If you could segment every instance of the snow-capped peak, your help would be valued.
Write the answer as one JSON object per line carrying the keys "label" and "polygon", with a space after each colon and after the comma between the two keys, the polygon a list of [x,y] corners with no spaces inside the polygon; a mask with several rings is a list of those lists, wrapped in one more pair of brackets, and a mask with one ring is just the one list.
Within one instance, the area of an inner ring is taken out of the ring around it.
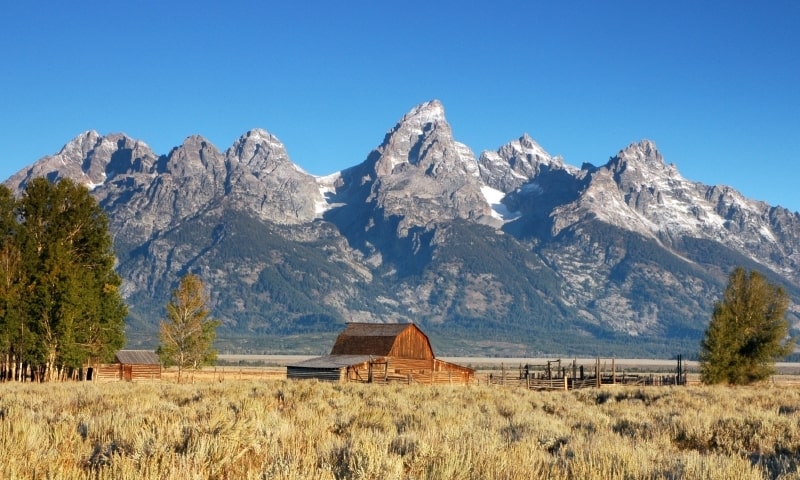
{"label": "snow-capped peak", "polygon": [[644,139],[640,141],[632,143],[618,154],[618,158],[626,162],[632,162],[657,166],[665,166],[662,154],[658,150],[654,142],[650,140]]}
{"label": "snow-capped peak", "polygon": [[57,155],[69,156],[70,155],[78,155],[83,156],[97,144],[97,143],[102,137],[96,130],[89,130],[80,134],[64,145],[58,153]]}
{"label": "snow-capped peak", "polygon": [[510,145],[514,148],[523,153],[543,158],[550,159],[551,157],[537,142],[526,133],[517,140],[512,141]]}
{"label": "snow-capped peak", "polygon": [[431,100],[415,107],[404,116],[400,123],[407,123],[412,122],[421,124],[434,123],[445,121],[445,117],[444,108],[440,101],[436,100]]}
{"label": "snow-capped peak", "polygon": [[267,131],[263,129],[259,128],[254,128],[245,133],[240,139],[245,142],[260,143],[266,143],[271,145],[283,147],[282,142],[276,137]]}

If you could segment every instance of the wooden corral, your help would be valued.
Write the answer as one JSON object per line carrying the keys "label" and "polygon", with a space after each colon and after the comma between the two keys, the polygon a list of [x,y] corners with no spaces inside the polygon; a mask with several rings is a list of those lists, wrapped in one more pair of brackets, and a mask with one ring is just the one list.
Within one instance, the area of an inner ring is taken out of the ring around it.
{"label": "wooden corral", "polygon": [[115,356],[115,363],[100,365],[93,376],[94,381],[129,381],[133,382],[142,381],[157,380],[161,379],[162,367],[157,355],[153,351],[139,350],[119,350]]}
{"label": "wooden corral", "polygon": [[540,390],[570,390],[595,387],[599,388],[605,385],[687,385],[687,377],[682,358],[678,355],[675,375],[633,374],[617,371],[615,360],[603,361],[599,358],[595,359],[594,365],[579,365],[575,360],[563,363],[561,359],[546,361],[542,364],[520,364],[518,377],[513,370],[502,367],[499,375],[489,374],[486,378],[487,384],[515,386],[521,386],[529,389]]}
{"label": "wooden corral", "polygon": [[438,383],[454,383],[463,384],[473,382],[475,373],[473,369],[435,358],[429,339],[415,324],[396,324],[348,323],[346,328],[337,338],[330,355],[311,359],[287,366],[287,378],[314,378],[325,381],[380,383],[396,382],[433,384]]}

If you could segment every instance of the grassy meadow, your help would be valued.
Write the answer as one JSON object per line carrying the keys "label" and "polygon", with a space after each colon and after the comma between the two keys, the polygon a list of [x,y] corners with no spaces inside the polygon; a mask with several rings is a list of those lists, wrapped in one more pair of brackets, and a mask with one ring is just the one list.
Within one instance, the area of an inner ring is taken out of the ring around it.
{"label": "grassy meadow", "polygon": [[567,392],[534,392],[515,387],[334,384],[283,380],[230,380],[189,384],[155,383],[120,383],[0,384],[0,479],[530,479],[800,479],[800,389],[769,386],[741,388],[711,387],[613,387]]}

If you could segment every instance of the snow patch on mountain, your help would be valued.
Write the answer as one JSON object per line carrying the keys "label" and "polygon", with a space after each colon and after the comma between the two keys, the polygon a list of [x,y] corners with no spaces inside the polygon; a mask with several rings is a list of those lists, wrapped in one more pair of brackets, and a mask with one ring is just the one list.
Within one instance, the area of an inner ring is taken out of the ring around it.
{"label": "snow patch on mountain", "polygon": [[318,185],[321,198],[322,199],[315,202],[315,211],[319,219],[324,213],[337,205],[332,202],[332,198],[336,191],[335,185],[341,176],[341,172],[336,172],[330,175],[314,177]]}
{"label": "snow patch on mountain", "polygon": [[505,193],[485,185],[481,187],[481,191],[484,197],[491,207],[492,211],[491,212],[492,217],[496,218],[505,222],[509,222],[518,218],[521,216],[521,212],[512,212],[502,203],[502,199],[505,197]]}

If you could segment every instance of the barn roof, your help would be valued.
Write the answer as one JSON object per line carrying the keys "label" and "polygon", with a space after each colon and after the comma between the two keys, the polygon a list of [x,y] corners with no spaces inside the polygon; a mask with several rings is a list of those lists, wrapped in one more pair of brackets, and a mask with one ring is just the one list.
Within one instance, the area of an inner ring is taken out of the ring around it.
{"label": "barn roof", "polygon": [[331,355],[340,355],[344,354],[359,355],[391,356],[398,337],[408,329],[413,329],[418,333],[418,337],[422,339],[424,344],[423,350],[430,351],[432,356],[432,349],[426,335],[412,323],[394,323],[390,324],[368,323],[347,323],[345,330],[339,334],[331,351]]}
{"label": "barn roof", "polygon": [[124,364],[151,365],[160,364],[159,358],[153,351],[143,350],[120,350],[115,355],[118,362]]}
{"label": "barn roof", "polygon": [[412,323],[392,323],[388,324],[378,323],[354,323],[347,323],[346,328],[342,333],[342,335],[358,336],[386,336],[395,337],[409,327],[413,325]]}
{"label": "barn roof", "polygon": [[309,359],[292,365],[288,365],[288,367],[310,368],[319,369],[336,369],[359,364],[366,362],[374,358],[372,355],[329,355]]}

